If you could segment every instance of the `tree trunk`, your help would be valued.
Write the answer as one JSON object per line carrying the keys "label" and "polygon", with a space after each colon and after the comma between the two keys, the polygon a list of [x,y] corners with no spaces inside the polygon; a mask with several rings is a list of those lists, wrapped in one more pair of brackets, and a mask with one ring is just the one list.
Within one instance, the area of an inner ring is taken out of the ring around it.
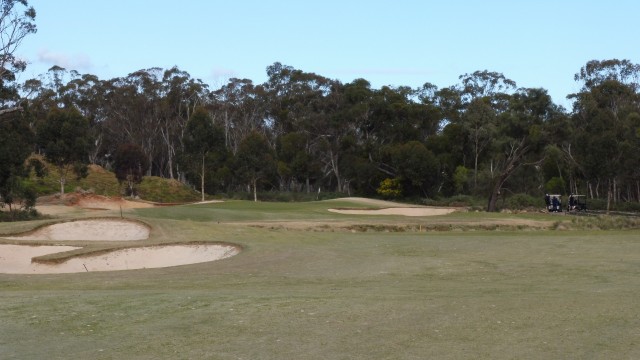
{"label": "tree trunk", "polygon": [[61,198],[64,197],[64,186],[66,182],[66,172],[64,166],[58,166],[59,173],[60,177],[59,182],[60,182],[60,186],[61,192],[60,190]]}
{"label": "tree trunk", "polygon": [[253,189],[254,198],[254,202],[257,202],[257,179],[253,179],[252,181]]}
{"label": "tree trunk", "polygon": [[612,190],[611,189],[612,187],[611,180],[608,181],[607,192],[607,199],[606,214],[609,214],[610,210],[610,206],[612,194]]}
{"label": "tree trunk", "polygon": [[497,182],[496,183],[493,188],[488,202],[487,211],[490,212],[495,212],[496,210],[496,206],[498,197],[500,193],[500,189],[505,181],[501,180]]}
{"label": "tree trunk", "polygon": [[474,167],[474,191],[477,190],[477,180],[478,162],[478,155],[477,150],[476,148]]}
{"label": "tree trunk", "polygon": [[204,189],[205,183],[205,157],[203,154],[202,159],[202,163],[201,182],[201,201],[205,202],[205,193]]}

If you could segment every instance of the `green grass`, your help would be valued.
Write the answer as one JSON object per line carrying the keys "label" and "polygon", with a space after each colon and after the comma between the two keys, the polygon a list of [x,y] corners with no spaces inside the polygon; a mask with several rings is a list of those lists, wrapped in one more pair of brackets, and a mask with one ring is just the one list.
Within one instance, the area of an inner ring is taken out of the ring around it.
{"label": "green grass", "polygon": [[[236,202],[139,210],[125,214],[152,225],[152,237],[142,243],[202,241],[229,241],[245,247],[241,254],[222,261],[161,269],[58,275],[0,275],[0,357],[8,359],[44,358],[141,359],[500,359],[583,359],[640,358],[640,315],[640,231],[484,231],[462,232],[341,232],[280,229],[247,226],[257,221],[348,222],[376,225],[440,222],[483,222],[524,218],[508,214],[459,213],[437,218],[359,217],[328,213],[326,207],[357,207],[351,202],[321,202],[293,204]],[[558,217],[528,214],[530,218],[553,222]],[[0,231],[7,233],[11,224],[3,225]]]}

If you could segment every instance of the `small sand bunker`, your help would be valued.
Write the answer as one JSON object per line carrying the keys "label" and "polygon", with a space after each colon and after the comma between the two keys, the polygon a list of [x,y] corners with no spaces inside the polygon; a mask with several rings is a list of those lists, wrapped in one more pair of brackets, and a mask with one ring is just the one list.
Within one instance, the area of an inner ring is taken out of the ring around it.
{"label": "small sand bunker", "polygon": [[393,207],[395,208],[373,209],[329,209],[330,212],[354,215],[396,215],[417,217],[424,216],[432,216],[445,215],[454,212],[456,209],[446,208],[438,208],[416,207]]}
{"label": "small sand bunker", "polygon": [[121,249],[95,255],[87,255],[80,257],[73,257],[64,262],[57,264],[45,264],[32,262],[33,257],[78,249],[77,247],[63,246],[36,246],[14,245],[0,245],[0,273],[25,274],[45,274],[68,273],[103,271],[127,270],[168,267],[215,261],[236,255],[239,251],[237,247],[231,245],[213,244],[176,244],[172,245],[155,246]]}
{"label": "small sand bunker", "polygon": [[31,233],[19,236],[4,237],[8,239],[19,240],[76,240],[99,241],[117,241],[140,240],[149,238],[149,228],[141,223],[126,220],[116,219],[92,219],[90,220],[83,220],[54,224],[38,229]]}

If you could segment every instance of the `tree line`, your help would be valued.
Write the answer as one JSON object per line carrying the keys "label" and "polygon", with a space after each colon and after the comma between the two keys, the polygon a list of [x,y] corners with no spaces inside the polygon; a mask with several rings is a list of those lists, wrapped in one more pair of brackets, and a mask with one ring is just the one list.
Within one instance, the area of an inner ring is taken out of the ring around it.
{"label": "tree line", "polygon": [[0,196],[5,204],[17,190],[18,166],[24,174],[24,154],[42,153],[60,169],[62,192],[67,170],[82,176],[89,162],[115,171],[119,179],[128,183],[128,193],[135,193],[134,183],[147,175],[181,180],[209,194],[249,191],[256,197],[257,191],[315,192],[319,189],[354,195],[421,198],[431,198],[470,195],[486,197],[489,212],[498,209],[498,199],[517,193],[542,197],[546,193],[578,193],[615,202],[640,202],[640,101],[638,85],[640,66],[627,60],[591,60],[574,75],[581,91],[567,96],[574,101],[572,110],[554,104],[544,88],[522,88],[502,74],[485,70],[460,75],[458,83],[441,89],[427,82],[420,88],[382,86],[374,89],[365,78],[345,83],[276,62],[266,68],[267,81],[256,85],[252,80],[233,78],[216,90],[177,67],[143,69],[122,77],[107,80],[55,66],[39,77],[16,85],[10,70],[3,77],[2,109],[21,109],[0,114],[1,134],[19,134],[2,142],[3,152],[9,160],[0,159]]}

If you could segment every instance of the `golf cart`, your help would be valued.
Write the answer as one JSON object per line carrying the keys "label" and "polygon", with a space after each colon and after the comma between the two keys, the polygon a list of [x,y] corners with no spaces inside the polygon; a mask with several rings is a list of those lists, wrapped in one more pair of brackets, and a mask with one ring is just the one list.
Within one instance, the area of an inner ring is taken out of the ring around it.
{"label": "golf cart", "polygon": [[545,203],[548,211],[551,212],[562,212],[562,206],[561,195],[555,194],[546,194],[545,197]]}
{"label": "golf cart", "polygon": [[571,212],[572,211],[586,211],[587,209],[586,199],[586,195],[581,195],[571,194],[569,197],[569,203],[567,207],[567,211]]}

